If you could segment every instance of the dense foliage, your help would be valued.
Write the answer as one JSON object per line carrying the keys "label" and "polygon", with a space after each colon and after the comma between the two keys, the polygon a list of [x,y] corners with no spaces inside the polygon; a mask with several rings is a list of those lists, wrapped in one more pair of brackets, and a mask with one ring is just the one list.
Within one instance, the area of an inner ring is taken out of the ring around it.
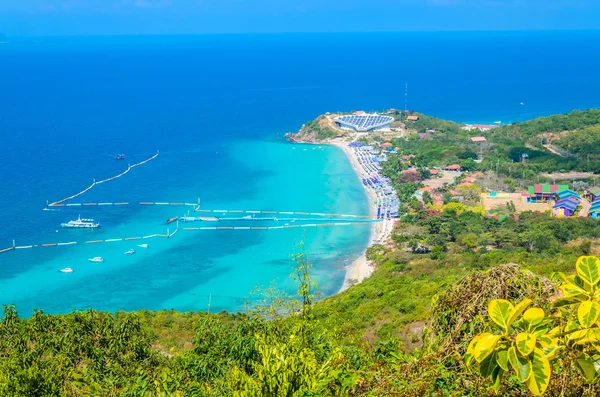
{"label": "dense foliage", "polygon": [[493,389],[500,390],[503,385],[503,376],[514,371],[518,381],[525,384],[534,395],[541,395],[546,391],[550,383],[552,372],[551,361],[561,368],[575,367],[587,384],[593,384],[600,370],[600,347],[598,343],[600,336],[600,297],[598,293],[600,286],[600,261],[595,256],[584,256],[579,258],[576,264],[576,274],[567,277],[561,274],[563,282],[560,287],[561,295],[550,303],[551,310],[547,314],[541,307],[527,308],[532,304],[532,299],[526,298],[515,305],[504,299],[491,300],[488,307],[488,315],[492,321],[488,324],[489,332],[480,333],[471,341],[465,354],[465,360],[468,365],[477,368],[482,376],[491,379]]}

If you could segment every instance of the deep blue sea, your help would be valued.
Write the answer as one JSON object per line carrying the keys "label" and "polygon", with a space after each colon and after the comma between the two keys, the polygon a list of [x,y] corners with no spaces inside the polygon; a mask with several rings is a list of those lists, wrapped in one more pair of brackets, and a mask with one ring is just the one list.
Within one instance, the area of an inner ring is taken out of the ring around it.
{"label": "deep blue sea", "polygon": [[[13,39],[0,48],[0,249],[10,246],[14,238],[19,245],[127,237],[166,232],[165,219],[182,214],[183,208],[128,206],[41,211],[47,200],[54,201],[80,191],[93,181],[123,172],[127,162],[137,162],[160,150],[160,157],[112,182],[100,185],[73,202],[132,201],[201,201],[204,208],[324,212],[367,214],[368,202],[360,183],[340,149],[288,144],[282,138],[283,133],[298,130],[303,123],[326,111],[405,108],[405,81],[408,85],[408,107],[431,115],[467,122],[517,121],[578,108],[600,107],[600,32],[515,33],[418,33],[246,35],[44,38]],[[15,303],[20,313],[28,316],[36,307],[52,313],[88,308],[107,310],[160,309],[205,310],[212,295],[212,309],[240,310],[257,297],[253,290],[273,284],[292,292],[290,255],[303,240],[323,294],[333,294],[341,287],[347,265],[365,249],[369,232],[366,226],[256,231],[181,231],[171,239],[150,239],[148,249],[137,249],[134,241],[19,250],[0,254],[0,303]],[[64,230],[58,225],[80,215],[101,221],[101,230]],[[87,262],[91,256],[104,256],[103,265]],[[127,161],[115,161],[109,154],[126,153]],[[65,266],[76,270],[71,275],[57,272]],[[122,255],[129,248],[136,248],[135,256]]]}

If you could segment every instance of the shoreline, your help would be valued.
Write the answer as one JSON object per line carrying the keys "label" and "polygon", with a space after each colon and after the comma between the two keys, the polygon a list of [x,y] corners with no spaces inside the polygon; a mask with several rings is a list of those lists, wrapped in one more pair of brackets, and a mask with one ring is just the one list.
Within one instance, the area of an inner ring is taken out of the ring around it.
{"label": "shoreline", "polygon": [[[346,273],[341,287],[336,293],[342,292],[354,285],[360,283],[365,279],[371,276],[374,270],[372,263],[366,257],[366,250],[375,243],[384,244],[390,239],[393,228],[394,221],[389,219],[383,219],[382,222],[373,223],[370,228],[369,240],[366,246],[358,258],[353,261],[346,269]],[[293,143],[307,144],[332,145],[337,147],[343,151],[346,157],[360,182],[362,178],[368,176],[363,170],[356,155],[348,146],[348,142],[341,139],[329,139],[317,142],[297,141],[292,140]],[[361,183],[369,201],[369,215],[375,218],[377,211],[376,201],[377,197],[375,191]]]}
{"label": "shoreline", "polygon": [[[371,263],[366,257],[366,250],[375,243],[384,243],[390,237],[391,231],[390,225],[394,222],[385,218],[382,222],[373,223],[370,229],[370,235],[367,245],[358,258],[352,262],[347,269],[344,281],[338,293],[346,290],[352,286],[361,282],[372,275],[374,268]],[[350,163],[360,181],[364,177],[363,172],[359,162],[353,151],[346,145],[349,143],[341,140],[332,140],[321,143],[332,145],[341,149]],[[373,217],[376,215],[377,208],[375,204],[377,197],[374,191],[361,183],[369,201],[369,215]]]}

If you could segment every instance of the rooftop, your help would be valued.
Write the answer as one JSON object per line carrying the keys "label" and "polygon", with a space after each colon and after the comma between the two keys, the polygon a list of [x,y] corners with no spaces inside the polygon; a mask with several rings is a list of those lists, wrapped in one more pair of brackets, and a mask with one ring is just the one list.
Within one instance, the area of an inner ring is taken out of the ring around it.
{"label": "rooftop", "polygon": [[353,129],[360,132],[365,132],[381,128],[389,128],[389,124],[394,120],[393,117],[375,114],[365,114],[361,115],[345,115],[336,117],[335,121],[343,127]]}

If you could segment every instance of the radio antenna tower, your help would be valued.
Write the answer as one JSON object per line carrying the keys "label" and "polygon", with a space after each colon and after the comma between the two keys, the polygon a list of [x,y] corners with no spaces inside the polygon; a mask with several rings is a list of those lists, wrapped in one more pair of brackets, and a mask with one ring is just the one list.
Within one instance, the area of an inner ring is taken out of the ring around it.
{"label": "radio antenna tower", "polygon": [[408,83],[406,80],[405,85],[405,111],[409,110],[408,109],[407,107],[408,99]]}

